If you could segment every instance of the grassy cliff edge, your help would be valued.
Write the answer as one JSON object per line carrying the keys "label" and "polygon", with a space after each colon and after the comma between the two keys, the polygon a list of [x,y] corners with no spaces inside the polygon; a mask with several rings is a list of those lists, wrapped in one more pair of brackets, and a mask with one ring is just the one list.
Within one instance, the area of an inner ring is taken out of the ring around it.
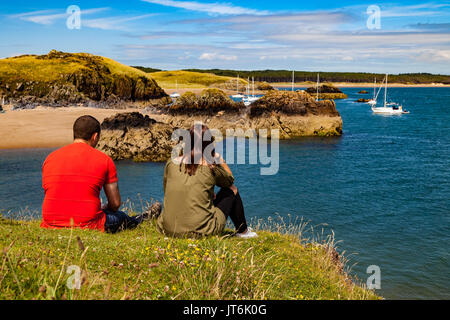
{"label": "grassy cliff edge", "polygon": [[[157,232],[153,222],[144,223],[135,230],[127,231],[114,235],[85,230],[42,230],[37,221],[28,222],[0,219],[0,288],[0,299],[221,299],[380,299],[374,293],[355,284],[342,270],[342,266],[326,245],[308,241],[300,236],[289,235],[277,230],[273,232],[259,230],[259,237],[251,240],[240,240],[227,234],[199,239],[176,239],[164,237]],[[78,266],[81,271],[81,289],[72,291],[67,285]]]}

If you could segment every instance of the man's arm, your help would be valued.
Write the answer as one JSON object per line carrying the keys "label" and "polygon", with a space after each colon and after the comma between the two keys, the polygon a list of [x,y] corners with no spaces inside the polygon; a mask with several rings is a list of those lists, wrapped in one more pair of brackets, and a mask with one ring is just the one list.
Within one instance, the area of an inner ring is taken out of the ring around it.
{"label": "man's arm", "polygon": [[108,202],[105,208],[114,212],[118,211],[121,205],[121,198],[117,182],[113,183],[104,185],[104,189]]}

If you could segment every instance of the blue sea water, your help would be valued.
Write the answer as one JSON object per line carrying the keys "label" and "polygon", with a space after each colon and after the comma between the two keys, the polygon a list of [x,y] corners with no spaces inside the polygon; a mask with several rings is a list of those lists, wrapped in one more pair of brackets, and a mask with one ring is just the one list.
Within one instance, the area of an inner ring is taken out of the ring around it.
{"label": "blue sea water", "polygon": [[[277,214],[283,216],[302,217],[318,230],[334,231],[340,250],[350,254],[350,265],[354,264],[351,272],[364,282],[369,275],[365,272],[369,265],[378,265],[381,271],[381,289],[376,292],[389,299],[437,299],[450,298],[450,130],[450,88],[390,88],[389,95],[392,100],[403,104],[410,114],[397,116],[373,115],[368,105],[354,102],[360,96],[358,88],[347,88],[342,90],[349,95],[348,99],[335,101],[344,123],[344,135],[338,138],[310,138],[280,142],[280,167],[277,175],[261,176],[256,165],[231,165],[249,217],[262,218],[273,217]],[[51,150],[0,150],[0,206],[5,212],[34,211],[38,216],[43,197],[40,168],[43,161]],[[121,192],[124,198],[129,198],[140,209],[140,199],[163,199],[162,180],[164,164],[122,161],[117,163]]]}

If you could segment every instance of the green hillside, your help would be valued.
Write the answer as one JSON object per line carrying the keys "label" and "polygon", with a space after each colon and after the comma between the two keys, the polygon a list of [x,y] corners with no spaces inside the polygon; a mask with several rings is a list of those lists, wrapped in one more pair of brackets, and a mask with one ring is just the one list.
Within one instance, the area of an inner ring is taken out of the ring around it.
{"label": "green hillside", "polygon": [[84,53],[66,53],[53,50],[48,55],[27,55],[9,58],[0,60],[0,95],[13,100],[25,97],[33,101],[46,102],[82,102],[86,100],[105,101],[109,99],[138,100],[158,99],[167,95],[146,72],[121,64],[111,59]]}

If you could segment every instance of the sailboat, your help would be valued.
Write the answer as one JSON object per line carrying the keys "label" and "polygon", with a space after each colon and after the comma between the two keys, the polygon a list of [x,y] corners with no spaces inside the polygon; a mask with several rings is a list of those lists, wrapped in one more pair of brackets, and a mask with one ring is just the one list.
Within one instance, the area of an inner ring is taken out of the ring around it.
{"label": "sailboat", "polygon": [[176,79],[176,91],[176,92],[172,93],[170,96],[171,98],[175,98],[176,99],[180,97],[180,94],[177,92],[178,91],[178,83]]}
{"label": "sailboat", "polygon": [[377,107],[372,105],[371,109],[374,113],[379,114],[387,114],[391,115],[396,114],[406,114],[410,112],[408,111],[404,111],[402,105],[393,102],[389,103],[387,101],[387,92],[388,74],[386,74],[385,83],[385,88],[384,103],[383,107]]}
{"label": "sailboat", "polygon": [[247,92],[247,96],[243,98],[244,104],[245,106],[249,106],[252,103],[261,98],[255,96],[255,86],[254,77],[252,77],[252,94],[250,97],[250,79],[248,82]]}
{"label": "sailboat", "polygon": [[368,101],[367,103],[370,105],[375,106],[377,102],[376,86],[376,79],[375,77],[374,84],[374,89],[373,98]]}
{"label": "sailboat", "polygon": [[232,98],[241,99],[245,98],[243,97],[245,96],[239,93],[239,74],[237,77],[236,84],[236,88],[237,94],[233,95],[232,94]]}

